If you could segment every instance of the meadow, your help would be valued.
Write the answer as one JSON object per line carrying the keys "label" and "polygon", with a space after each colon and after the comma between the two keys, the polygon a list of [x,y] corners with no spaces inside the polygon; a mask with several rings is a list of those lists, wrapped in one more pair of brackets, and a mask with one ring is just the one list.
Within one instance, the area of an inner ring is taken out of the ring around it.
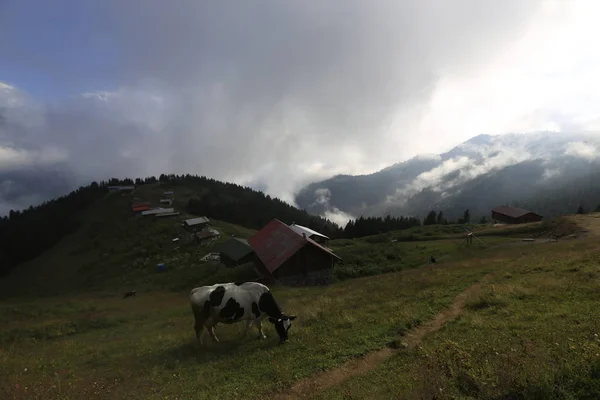
{"label": "meadow", "polygon": [[74,398],[95,394],[105,398],[129,397],[144,398],[227,398],[257,396],[287,388],[296,380],[336,366],[348,360],[389,344],[400,334],[420,325],[452,302],[454,296],[488,272],[489,268],[475,269],[440,264],[440,266],[419,268],[371,277],[351,279],[327,288],[273,288],[274,294],[287,313],[299,315],[293,327],[289,344],[279,347],[273,327],[266,323],[267,340],[256,340],[254,333],[241,341],[242,326],[219,326],[217,330],[221,343],[208,343],[204,348],[195,342],[192,326],[193,320],[185,292],[149,292],[124,300],[118,297],[95,298],[91,295],[45,301],[17,302],[3,305],[0,314],[3,327],[1,336],[0,373],[4,378],[0,392],[1,398]]}
{"label": "meadow", "polygon": [[[193,319],[188,300],[189,290],[200,283],[222,281],[249,273],[242,267],[224,270],[207,264],[193,268],[178,268],[160,275],[151,270],[157,257],[165,258],[166,248],[152,249],[173,233],[166,230],[158,240],[154,232],[171,229],[174,222],[135,220],[111,236],[97,233],[107,229],[96,224],[119,225],[119,217],[95,215],[96,227],[56,247],[43,259],[82,286],[86,282],[75,273],[78,263],[89,261],[92,250],[101,258],[91,267],[105,282],[88,291],[46,273],[49,280],[74,290],[67,295],[24,296],[4,300],[0,305],[0,398],[66,399],[90,397],[103,398],[179,399],[288,398],[452,398],[597,398],[600,380],[600,328],[594,306],[600,294],[597,237],[534,243],[520,242],[522,236],[537,236],[551,227],[541,224],[498,229],[490,226],[471,226],[484,242],[461,247],[463,227],[433,226],[357,239],[332,241],[332,248],[345,259],[343,265],[336,266],[336,283],[327,287],[293,288],[275,286],[271,289],[286,313],[298,315],[291,330],[289,343],[280,347],[273,326],[264,322],[267,340],[257,340],[255,331],[242,339],[243,325],[218,326],[216,332],[221,342],[199,345],[194,338]],[[365,366],[363,374],[328,381],[329,373],[343,370],[345,364],[382,350],[388,355]],[[132,284],[145,284],[135,297],[123,299],[121,289]],[[145,251],[143,261],[133,250],[133,231],[146,238],[136,251]],[[216,222],[225,235],[244,233],[241,228]],[[454,310],[435,330],[430,324],[450,307]],[[195,262],[201,251],[189,249],[190,257],[178,263]],[[590,234],[597,221],[591,216],[584,221]],[[102,257],[105,246],[114,246],[110,257]],[[440,260],[435,265],[426,264],[431,253]],[[85,247],[95,240],[100,242],[98,249]],[[178,255],[169,249],[171,265]],[[41,270],[42,266],[30,265],[29,272]],[[43,287],[44,281],[37,280],[34,287]],[[26,271],[16,278],[27,279]],[[148,224],[140,234],[140,224]]]}

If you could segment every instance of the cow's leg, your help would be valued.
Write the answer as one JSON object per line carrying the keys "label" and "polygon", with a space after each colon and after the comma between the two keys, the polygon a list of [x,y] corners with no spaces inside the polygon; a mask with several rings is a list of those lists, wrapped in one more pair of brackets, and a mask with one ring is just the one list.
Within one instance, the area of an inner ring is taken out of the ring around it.
{"label": "cow's leg", "polygon": [[242,338],[244,338],[246,337],[252,323],[252,321],[250,318],[246,323],[246,325],[243,333]]}
{"label": "cow's leg", "polygon": [[266,335],[263,333],[262,326],[262,320],[257,320],[255,321],[255,325],[257,328],[259,333],[258,338],[259,339],[266,339]]}
{"label": "cow's leg", "polygon": [[214,326],[216,325],[209,325],[211,326],[206,326],[209,333],[211,337],[215,343],[219,343],[219,341],[215,334],[214,330]]}
{"label": "cow's leg", "polygon": [[200,344],[202,344],[204,341],[204,324],[199,321],[195,321],[197,322],[194,325],[194,330],[196,333],[196,339],[200,340]]}
{"label": "cow's leg", "polygon": [[196,339],[198,339],[201,345],[203,343],[205,318],[202,314],[202,310],[201,310],[194,306],[192,306],[195,321],[194,328]]}

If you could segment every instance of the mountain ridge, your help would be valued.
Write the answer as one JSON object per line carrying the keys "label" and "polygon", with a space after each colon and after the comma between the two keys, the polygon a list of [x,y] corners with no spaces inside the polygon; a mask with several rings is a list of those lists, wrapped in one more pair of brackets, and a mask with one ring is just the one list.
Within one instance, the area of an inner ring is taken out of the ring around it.
{"label": "mountain ridge", "polygon": [[[600,194],[596,187],[600,185],[596,172],[600,170],[600,135],[589,132],[550,132],[542,131],[531,133],[509,133],[501,135],[481,134],[455,146],[446,153],[418,155],[408,160],[393,164],[373,174],[356,176],[340,175],[307,185],[297,193],[295,200],[299,207],[315,214],[324,215],[342,213],[352,217],[364,216],[407,215],[422,218],[432,209],[442,210],[449,218],[459,218],[466,209],[470,209],[473,217],[490,216],[489,210],[499,204],[528,204],[543,215],[554,216],[563,213],[576,212],[572,205],[584,203],[585,208],[590,209],[600,203]],[[576,190],[570,186],[571,198],[565,198],[565,193],[561,193],[560,206],[545,198],[553,190],[568,186],[575,181],[580,183]]]}

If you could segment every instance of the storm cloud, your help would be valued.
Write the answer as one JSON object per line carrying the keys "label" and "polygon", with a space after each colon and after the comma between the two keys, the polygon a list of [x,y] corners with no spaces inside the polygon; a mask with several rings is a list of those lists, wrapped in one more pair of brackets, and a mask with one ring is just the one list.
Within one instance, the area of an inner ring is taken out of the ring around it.
{"label": "storm cloud", "polygon": [[[0,22],[0,51],[9,71],[28,66],[52,82],[41,96],[34,78],[0,76],[0,178],[13,182],[23,170],[34,171],[48,164],[62,173],[55,174],[61,188],[113,176],[130,177],[177,173],[192,173],[258,187],[293,204],[293,193],[307,183],[339,173],[371,172],[424,150],[441,151],[474,133],[460,128],[441,136],[429,121],[431,110],[440,104],[439,93],[449,94],[449,82],[478,75],[499,60],[545,16],[556,22],[568,5],[553,4],[549,12],[547,1],[442,0],[291,2],[272,1],[232,2],[135,0],[127,1],[106,0],[83,5],[75,1],[35,5],[28,1],[3,3]],[[20,193],[25,205],[33,195],[50,196],[28,186]],[[64,26],[60,34],[43,34],[57,31],[56,19],[58,14]],[[36,51],[36,39],[45,46],[41,54]],[[30,37],[28,43],[6,37]],[[13,185],[11,205],[18,199]]]}

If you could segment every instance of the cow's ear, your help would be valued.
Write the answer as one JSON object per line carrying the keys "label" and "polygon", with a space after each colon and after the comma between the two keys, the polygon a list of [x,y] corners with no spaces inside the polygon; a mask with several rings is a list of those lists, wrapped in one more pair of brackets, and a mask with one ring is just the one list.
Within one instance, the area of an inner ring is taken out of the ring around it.
{"label": "cow's ear", "polygon": [[270,317],[268,319],[271,323],[276,324],[274,323],[278,320],[276,318]]}
{"label": "cow's ear", "polygon": [[292,321],[296,319],[298,317],[294,315],[293,315],[288,317],[290,321]]}

